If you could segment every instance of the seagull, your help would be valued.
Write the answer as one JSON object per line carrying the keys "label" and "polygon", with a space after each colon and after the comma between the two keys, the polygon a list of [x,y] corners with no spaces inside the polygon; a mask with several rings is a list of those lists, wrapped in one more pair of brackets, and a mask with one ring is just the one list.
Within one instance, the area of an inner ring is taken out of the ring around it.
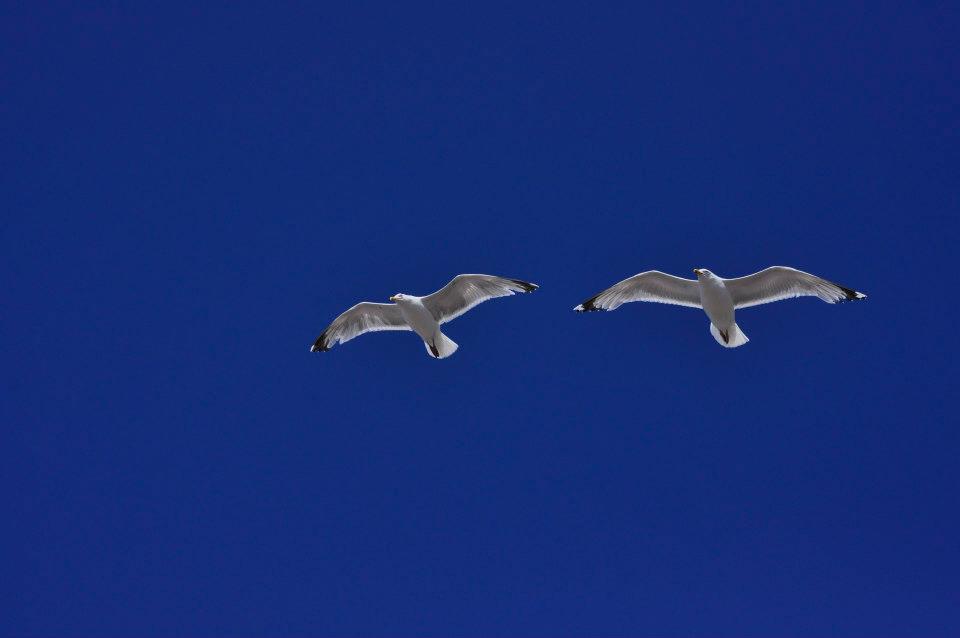
{"label": "seagull", "polygon": [[359,303],[337,317],[320,335],[310,349],[311,353],[326,351],[338,343],[344,343],[366,332],[393,330],[413,330],[422,339],[429,355],[440,360],[451,355],[458,349],[458,345],[441,332],[440,326],[460,316],[479,304],[492,298],[509,296],[519,292],[527,293],[535,290],[540,286],[524,281],[483,274],[459,274],[440,290],[423,297],[400,293],[390,297],[391,304],[364,302]]}
{"label": "seagull", "polygon": [[710,320],[710,332],[719,344],[728,348],[741,346],[750,341],[735,322],[735,310],[801,296],[815,296],[828,303],[835,303],[865,299],[866,295],[805,272],[785,266],[774,266],[744,277],[724,279],[703,268],[694,269],[697,280],[685,279],[657,271],[642,272],[620,282],[578,305],[573,309],[578,312],[614,310],[624,303],[636,301],[646,301],[702,308]]}

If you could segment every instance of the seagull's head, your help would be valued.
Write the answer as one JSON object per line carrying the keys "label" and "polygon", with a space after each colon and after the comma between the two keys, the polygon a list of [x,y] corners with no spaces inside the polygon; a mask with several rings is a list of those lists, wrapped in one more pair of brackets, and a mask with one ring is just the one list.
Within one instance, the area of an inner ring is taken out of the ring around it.
{"label": "seagull's head", "polygon": [[390,296],[389,301],[393,302],[397,302],[406,299],[406,295],[405,295],[401,293],[397,293],[391,297]]}
{"label": "seagull's head", "polygon": [[714,275],[711,271],[701,268],[696,268],[692,271],[699,277],[704,276],[708,277]]}

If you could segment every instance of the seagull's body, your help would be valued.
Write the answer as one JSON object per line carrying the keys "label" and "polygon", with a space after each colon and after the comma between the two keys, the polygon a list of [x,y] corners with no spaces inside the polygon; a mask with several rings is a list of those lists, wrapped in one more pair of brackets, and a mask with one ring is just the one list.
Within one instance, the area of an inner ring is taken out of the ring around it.
{"label": "seagull's body", "polygon": [[422,297],[399,293],[390,298],[391,304],[364,302],[359,303],[337,317],[317,339],[311,348],[311,352],[325,351],[337,343],[343,343],[366,332],[389,330],[412,330],[422,339],[429,354],[435,358],[445,358],[457,351],[458,345],[441,332],[441,324],[451,321],[485,300],[536,290],[539,286],[524,281],[480,274],[460,274],[437,292]]}
{"label": "seagull's body", "polygon": [[419,297],[405,296],[395,301],[407,325],[423,339],[424,343],[432,343],[440,333],[440,324],[423,302],[423,298]]}
{"label": "seagull's body", "polygon": [[633,301],[648,301],[702,308],[710,320],[710,332],[721,345],[733,349],[750,341],[735,322],[735,313],[737,309],[800,296],[815,296],[828,303],[865,299],[866,295],[802,271],[782,266],[774,266],[745,277],[724,279],[705,269],[695,269],[697,280],[685,279],[657,271],[643,272],[620,282],[575,307],[578,312],[617,309],[621,304]]}

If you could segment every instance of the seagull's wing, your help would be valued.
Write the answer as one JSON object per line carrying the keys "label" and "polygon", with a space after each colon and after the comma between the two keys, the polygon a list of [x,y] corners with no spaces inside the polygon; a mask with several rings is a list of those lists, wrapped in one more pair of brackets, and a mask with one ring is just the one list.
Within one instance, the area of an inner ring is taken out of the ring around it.
{"label": "seagull's wing", "polygon": [[410,330],[400,311],[399,307],[394,304],[385,304],[366,302],[361,302],[346,311],[336,318],[320,335],[311,348],[311,352],[326,351],[338,343],[344,343],[360,335],[368,332],[390,330]]}
{"label": "seagull's wing", "polygon": [[446,286],[436,292],[422,298],[422,302],[430,311],[435,319],[442,324],[453,320],[479,304],[492,298],[509,296],[519,292],[531,292],[537,289],[538,285],[519,280],[481,274],[463,274],[455,276]]}
{"label": "seagull's wing", "polygon": [[646,271],[624,280],[590,298],[574,308],[578,312],[606,310],[614,310],[624,303],[636,301],[647,301],[701,308],[699,286],[697,281],[677,277],[658,271]]}
{"label": "seagull's wing", "polygon": [[743,308],[801,296],[815,296],[828,303],[836,303],[867,298],[865,294],[839,285],[808,273],[788,267],[775,266],[744,277],[724,280],[726,287],[730,293],[736,309]]}

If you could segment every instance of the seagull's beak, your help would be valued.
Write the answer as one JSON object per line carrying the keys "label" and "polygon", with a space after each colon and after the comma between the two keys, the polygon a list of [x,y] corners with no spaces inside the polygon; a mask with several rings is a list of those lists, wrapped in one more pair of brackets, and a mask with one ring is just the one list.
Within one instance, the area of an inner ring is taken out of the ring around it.
{"label": "seagull's beak", "polygon": [[697,275],[701,274],[700,273],[700,269],[696,268],[694,270],[693,268],[693,273]]}
{"label": "seagull's beak", "polygon": [[389,301],[394,302],[396,302],[396,295],[389,297]]}

